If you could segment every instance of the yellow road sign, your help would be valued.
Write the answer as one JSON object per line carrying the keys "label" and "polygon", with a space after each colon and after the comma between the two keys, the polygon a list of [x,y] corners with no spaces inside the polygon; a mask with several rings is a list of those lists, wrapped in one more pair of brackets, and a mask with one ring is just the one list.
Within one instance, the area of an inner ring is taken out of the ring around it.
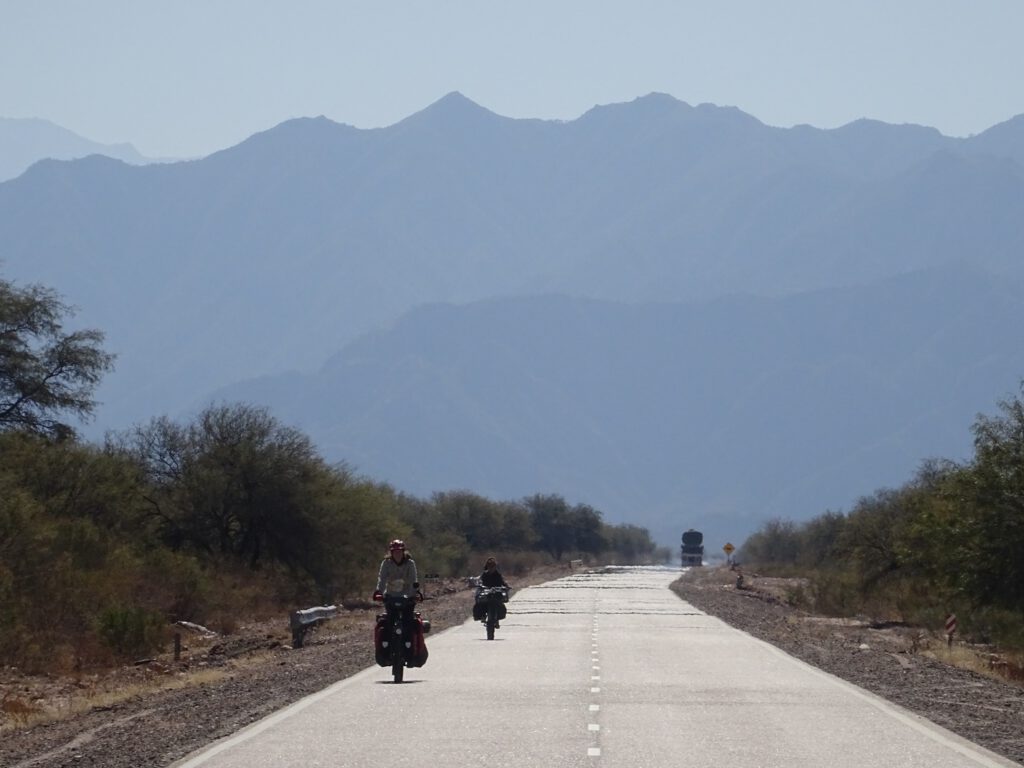
{"label": "yellow road sign", "polygon": [[736,548],[730,543],[726,543],[723,548],[723,551],[729,556]]}

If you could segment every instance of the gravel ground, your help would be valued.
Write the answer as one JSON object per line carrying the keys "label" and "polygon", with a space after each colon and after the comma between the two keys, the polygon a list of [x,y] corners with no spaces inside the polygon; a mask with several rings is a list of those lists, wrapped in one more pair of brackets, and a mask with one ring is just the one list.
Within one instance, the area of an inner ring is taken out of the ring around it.
{"label": "gravel ground", "polygon": [[897,626],[872,626],[870,622],[830,619],[808,615],[780,602],[780,580],[745,577],[748,589],[735,589],[735,574],[724,568],[691,569],[672,588],[697,608],[804,661],[910,710],[961,736],[1011,760],[1024,764],[1024,686],[1003,682],[943,663],[929,656],[929,647],[946,643],[942,638],[929,638],[916,629]]}
{"label": "gravel ground", "polygon": [[[229,638],[191,642],[182,662],[159,659],[121,671],[120,684],[155,679],[187,685],[181,688],[138,694],[108,706],[94,706],[82,714],[31,727],[17,724],[18,702],[52,701],[67,695],[68,687],[82,687],[82,682],[27,680],[8,672],[0,677],[0,695],[6,720],[0,719],[0,765],[4,768],[50,768],[60,766],[93,766],[105,768],[142,768],[167,766],[195,750],[277,710],[373,664],[371,642],[372,610],[352,610],[311,633],[302,649],[290,650],[286,624],[245,626]],[[829,672],[876,693],[1006,757],[1024,764],[1024,689],[947,666],[923,655],[919,634],[904,628],[872,629],[863,623],[835,622],[803,614],[774,600],[770,580],[752,579],[753,589],[738,591],[728,570],[707,568],[688,572],[674,587],[692,605]],[[435,585],[422,609],[436,632],[462,623],[470,614],[473,590],[457,582]],[[565,572],[552,569],[513,583],[520,587],[562,576]]]}

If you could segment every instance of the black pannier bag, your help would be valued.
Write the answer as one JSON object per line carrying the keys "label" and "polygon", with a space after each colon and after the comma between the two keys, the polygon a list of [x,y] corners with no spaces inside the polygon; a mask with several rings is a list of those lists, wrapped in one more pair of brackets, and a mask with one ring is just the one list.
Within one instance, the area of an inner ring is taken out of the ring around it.
{"label": "black pannier bag", "polygon": [[378,614],[376,622],[374,632],[375,660],[378,665],[384,667],[390,665],[390,656],[387,650],[383,645],[383,641],[388,631],[386,614]]}

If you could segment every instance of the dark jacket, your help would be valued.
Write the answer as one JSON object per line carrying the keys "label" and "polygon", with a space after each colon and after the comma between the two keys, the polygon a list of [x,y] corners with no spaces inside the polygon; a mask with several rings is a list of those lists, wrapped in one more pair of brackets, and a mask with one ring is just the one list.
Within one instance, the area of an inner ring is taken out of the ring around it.
{"label": "dark jacket", "polygon": [[484,570],[479,579],[479,584],[483,587],[495,587],[502,586],[507,587],[509,586],[505,581],[500,572],[496,568],[489,570]]}

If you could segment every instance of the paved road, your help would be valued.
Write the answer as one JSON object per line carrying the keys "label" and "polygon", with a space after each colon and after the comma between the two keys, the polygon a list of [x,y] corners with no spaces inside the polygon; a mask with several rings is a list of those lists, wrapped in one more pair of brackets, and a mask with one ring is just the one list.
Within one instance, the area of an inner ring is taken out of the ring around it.
{"label": "paved road", "polygon": [[679,572],[665,569],[621,569],[605,573],[573,576],[516,593],[495,641],[485,641],[483,626],[471,622],[429,639],[430,659],[424,668],[406,671],[406,684],[391,684],[388,669],[374,667],[302,701],[177,764],[182,768],[369,767],[463,768],[487,765],[503,768],[637,768],[737,766],[744,768],[967,768],[1017,765],[798,661],[692,608],[667,588]]}

